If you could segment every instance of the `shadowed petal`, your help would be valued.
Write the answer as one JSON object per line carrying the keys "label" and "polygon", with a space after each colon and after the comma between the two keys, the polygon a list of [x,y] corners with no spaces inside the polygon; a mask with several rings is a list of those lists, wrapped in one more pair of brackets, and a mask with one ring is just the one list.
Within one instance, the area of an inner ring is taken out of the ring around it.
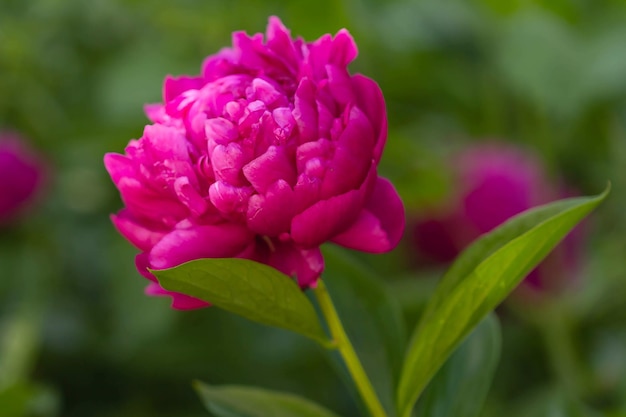
{"label": "shadowed petal", "polygon": [[289,276],[296,277],[301,288],[314,287],[324,268],[324,262],[323,257],[319,248],[311,249],[299,249],[287,244],[278,244],[275,249],[270,255],[268,264]]}
{"label": "shadowed petal", "polygon": [[211,304],[193,297],[188,296],[184,294],[168,291],[164,289],[157,283],[150,283],[145,289],[145,294],[152,296],[168,296],[172,298],[171,307],[178,310],[189,310],[207,307]]}

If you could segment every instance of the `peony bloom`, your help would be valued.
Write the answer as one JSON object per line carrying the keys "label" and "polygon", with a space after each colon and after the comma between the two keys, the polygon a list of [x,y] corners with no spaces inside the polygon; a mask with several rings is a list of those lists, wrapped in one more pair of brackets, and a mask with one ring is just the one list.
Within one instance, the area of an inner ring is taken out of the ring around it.
{"label": "peony bloom", "polygon": [[0,225],[6,225],[13,221],[31,201],[42,182],[43,176],[43,164],[35,154],[30,150],[22,139],[17,134],[8,132],[0,132]]}
{"label": "peony bloom", "polygon": [[311,43],[292,38],[279,19],[271,17],[265,38],[262,34],[233,33],[233,46],[206,58],[199,76],[166,77],[163,89],[163,104],[149,105],[145,111],[153,123],[146,126],[142,137],[129,143],[124,154],[106,154],[105,165],[120,193],[126,207],[111,218],[119,232],[142,251],[136,258],[138,270],[151,281],[146,293],[172,296],[174,308],[186,309],[207,306],[203,301],[164,290],[147,270],[169,268],[193,259],[219,257],[241,257],[265,263],[296,279],[302,288],[314,286],[323,270],[324,263],[319,246],[327,240],[352,249],[377,253],[391,250],[399,242],[404,226],[404,208],[393,186],[377,174],[377,165],[381,157],[387,134],[385,103],[380,89],[374,81],[361,75],[350,75],[346,67],[357,55],[356,45],[346,29],[333,36],[325,35]]}
{"label": "peony bloom", "polygon": [[[469,148],[452,158],[450,165],[454,180],[454,187],[447,201],[439,207],[432,208],[419,216],[414,227],[414,241],[422,258],[437,263],[446,263],[452,261],[465,247],[482,234],[490,231],[514,215],[533,207],[566,197],[549,179],[540,161],[533,155],[513,146],[490,144]],[[525,279],[525,290],[544,290],[557,289],[561,284],[565,275],[570,275],[575,264],[576,254],[580,241],[574,232]]]}

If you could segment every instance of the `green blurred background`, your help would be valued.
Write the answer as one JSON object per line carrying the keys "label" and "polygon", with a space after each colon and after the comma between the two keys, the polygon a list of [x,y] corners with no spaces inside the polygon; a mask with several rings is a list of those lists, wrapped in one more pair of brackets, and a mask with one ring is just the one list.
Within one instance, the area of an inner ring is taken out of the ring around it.
{"label": "green blurred background", "polygon": [[[185,313],[169,310],[169,300],[143,296],[145,281],[134,269],[135,250],[114,229],[107,216],[122,207],[119,197],[102,164],[104,152],[121,152],[129,140],[140,136],[146,121],[142,105],[160,100],[162,80],[166,74],[198,74],[203,58],[230,43],[231,31],[263,32],[269,15],[278,15],[292,32],[308,40],[348,27],[361,51],[351,69],[378,80],[387,100],[390,128],[388,145],[380,171],[396,183],[410,214],[441,198],[449,185],[443,161],[450,150],[488,139],[522,144],[541,153],[550,172],[585,194],[598,193],[610,179],[613,185],[612,195],[590,222],[580,288],[540,307],[513,303],[500,309],[504,338],[502,360],[483,416],[626,415],[626,290],[624,256],[626,249],[626,56],[626,2],[619,0],[321,0],[317,2],[185,0],[177,2],[137,0],[3,0],[0,4],[0,128],[18,130],[45,155],[51,175],[39,204],[17,225],[0,231],[0,383],[7,387],[0,395],[0,416],[139,417],[207,415],[189,384],[195,378],[211,383],[243,383],[299,393],[350,417],[358,412],[354,402],[320,349],[298,336],[252,324],[213,308]],[[398,295],[409,323],[413,322],[441,270],[412,265],[410,246],[404,243],[393,255],[362,257]],[[556,331],[544,323],[549,315],[559,322]]]}

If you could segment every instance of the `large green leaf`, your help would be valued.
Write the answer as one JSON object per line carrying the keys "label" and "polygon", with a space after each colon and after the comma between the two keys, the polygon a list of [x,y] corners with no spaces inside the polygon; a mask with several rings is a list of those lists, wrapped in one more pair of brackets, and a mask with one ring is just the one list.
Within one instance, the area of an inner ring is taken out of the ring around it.
{"label": "large green leaf", "polygon": [[499,323],[495,315],[491,314],[485,318],[439,370],[426,389],[420,399],[417,406],[417,415],[421,417],[477,417],[481,411],[492,381],[499,360],[501,344],[501,339]]}
{"label": "large green leaf", "polygon": [[[343,324],[345,330],[388,416],[395,416],[395,392],[406,341],[405,328],[400,309],[395,299],[390,296],[382,281],[345,250],[333,245],[327,245],[323,249],[326,266],[324,280]],[[345,378],[350,386],[350,378],[345,368],[341,367]],[[335,364],[342,363],[336,353]]]}
{"label": "large green leaf", "polygon": [[414,332],[405,360],[398,390],[398,408],[402,417],[409,416],[416,401],[428,383],[452,352],[481,320],[488,313],[498,305],[535,266],[550,252],[567,233],[602,201],[609,192],[609,188],[599,196],[575,198],[561,201],[522,213],[477,241],[458,259],[443,279]]}
{"label": "large green leaf", "polygon": [[317,404],[296,395],[255,388],[239,386],[226,386],[214,387],[196,381],[195,386],[207,409],[217,417],[338,417],[334,413]]}
{"label": "large green leaf", "polygon": [[291,278],[273,268],[250,260],[234,258],[212,258],[191,261],[169,269],[151,271],[158,279],[161,286],[168,290],[183,293],[211,303],[216,306],[254,321],[264,324],[291,330],[318,341],[326,345],[330,343],[321,326],[313,305]]}

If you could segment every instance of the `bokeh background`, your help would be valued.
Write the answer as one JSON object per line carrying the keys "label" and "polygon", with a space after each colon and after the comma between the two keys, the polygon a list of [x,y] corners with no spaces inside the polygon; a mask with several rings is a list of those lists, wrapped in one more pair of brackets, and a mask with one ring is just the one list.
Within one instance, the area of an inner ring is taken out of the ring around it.
{"label": "bokeh background", "polygon": [[[138,0],[3,0],[0,4],[0,129],[18,131],[45,160],[46,178],[34,200],[18,218],[0,228],[0,416],[189,417],[207,415],[189,384],[195,378],[211,383],[249,384],[302,394],[348,416],[357,414],[355,403],[321,350],[297,335],[256,325],[215,309],[186,312],[170,311],[168,300],[143,296],[145,281],[134,269],[135,249],[115,232],[107,216],[122,207],[119,197],[102,164],[104,152],[121,152],[129,140],[140,136],[146,121],[142,105],[159,101],[165,74],[197,74],[203,58],[230,43],[231,31],[263,32],[269,15],[279,15],[294,34],[309,40],[348,27],[361,51],[351,68],[378,81],[386,97],[389,117],[389,140],[380,172],[394,181],[406,204],[409,226],[428,208],[445,202],[455,186],[448,159],[451,154],[484,142],[519,147],[542,161],[548,180],[575,194],[598,194],[610,179],[614,188],[608,201],[585,223],[580,254],[570,288],[535,299],[515,295],[498,310],[503,327],[503,354],[483,416],[523,416],[626,415],[626,174],[626,2],[619,0],[322,0],[315,2],[186,0],[177,2]],[[446,264],[431,262],[415,251],[409,227],[405,241],[392,255],[358,257],[385,280],[403,307],[408,324],[413,323]]]}

